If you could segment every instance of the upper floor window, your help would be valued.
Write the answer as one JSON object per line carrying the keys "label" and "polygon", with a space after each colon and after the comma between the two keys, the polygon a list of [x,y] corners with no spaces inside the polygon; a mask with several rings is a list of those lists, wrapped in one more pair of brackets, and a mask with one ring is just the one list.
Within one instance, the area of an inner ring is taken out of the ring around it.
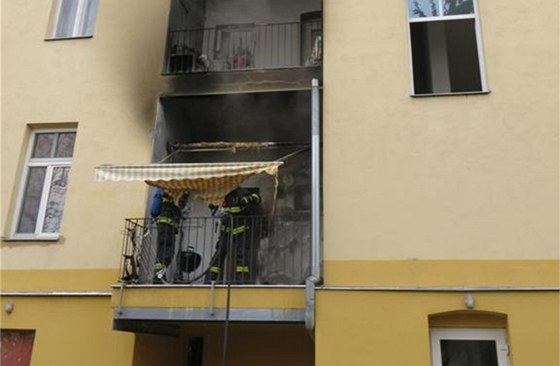
{"label": "upper floor window", "polygon": [[98,0],[54,0],[50,18],[49,27],[46,38],[51,39],[79,38],[84,37],[91,37],[93,34],[98,4]]}
{"label": "upper floor window", "polygon": [[74,130],[37,130],[32,133],[22,180],[13,232],[14,238],[31,239],[57,239],[61,223],[76,134]]}
{"label": "upper floor window", "polygon": [[487,91],[485,76],[478,10],[476,0],[408,0],[409,10],[409,21],[414,95],[425,95],[457,93],[482,92]]}

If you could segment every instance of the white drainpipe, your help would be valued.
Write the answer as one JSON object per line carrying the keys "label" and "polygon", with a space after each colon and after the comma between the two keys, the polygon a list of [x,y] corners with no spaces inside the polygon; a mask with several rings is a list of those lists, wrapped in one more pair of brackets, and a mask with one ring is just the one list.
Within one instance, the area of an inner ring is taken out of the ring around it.
{"label": "white drainpipe", "polygon": [[321,194],[320,147],[320,104],[319,83],[318,79],[312,79],[311,117],[312,127],[311,125],[312,139],[311,149],[312,157],[312,179],[311,196],[312,205],[311,210],[312,214],[311,221],[311,274],[306,280],[306,297],[305,324],[308,331],[313,334],[315,327],[315,288],[317,284],[321,282],[322,278],[321,225]]}

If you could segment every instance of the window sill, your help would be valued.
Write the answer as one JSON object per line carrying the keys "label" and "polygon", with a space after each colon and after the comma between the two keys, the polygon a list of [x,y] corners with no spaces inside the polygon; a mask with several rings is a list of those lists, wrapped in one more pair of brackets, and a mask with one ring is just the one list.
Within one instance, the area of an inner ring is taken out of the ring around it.
{"label": "window sill", "polygon": [[485,90],[483,91],[461,92],[438,93],[422,94],[411,94],[408,96],[415,98],[430,97],[451,96],[464,96],[485,94],[489,94],[492,92],[489,90]]}
{"label": "window sill", "polygon": [[86,35],[82,36],[77,36],[61,37],[45,38],[44,41],[58,41],[69,40],[82,39],[93,38],[93,35]]}
{"label": "window sill", "polygon": [[47,236],[49,237],[41,236],[18,236],[2,237],[1,240],[3,242],[30,242],[34,241],[43,242],[58,242],[60,239],[60,235],[55,235],[57,236]]}

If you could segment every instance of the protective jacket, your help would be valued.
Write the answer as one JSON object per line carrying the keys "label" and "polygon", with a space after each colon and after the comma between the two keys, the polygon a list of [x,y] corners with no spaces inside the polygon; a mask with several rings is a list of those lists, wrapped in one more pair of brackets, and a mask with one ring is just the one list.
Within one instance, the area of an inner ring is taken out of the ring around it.
{"label": "protective jacket", "polygon": [[[224,200],[223,205],[225,212],[230,214],[233,218],[232,234],[235,236],[247,231],[251,228],[248,224],[251,220],[236,220],[235,217],[245,217],[257,215],[259,212],[259,205],[261,201],[261,197],[256,193],[252,193],[248,190],[244,188],[238,187],[227,195]],[[221,230],[225,232],[229,232],[230,221],[227,216],[226,216],[222,223]]]}
{"label": "protective jacket", "polygon": [[234,259],[235,265],[234,272],[237,281],[247,282],[253,279],[249,263],[252,257],[251,252],[255,239],[249,232],[257,222],[257,218],[250,216],[255,216],[259,214],[261,199],[258,193],[252,193],[248,190],[244,188],[238,187],[227,195],[224,200],[222,206],[226,214],[221,221],[220,232],[220,238],[216,245],[216,250],[210,262],[208,280],[213,280],[217,279],[224,265],[225,258],[228,253],[228,248],[231,237],[231,242],[235,248]]}
{"label": "protective jacket", "polygon": [[167,224],[174,227],[174,228],[178,228],[179,223],[181,216],[181,210],[175,203],[172,197],[160,188],[158,188],[153,199],[150,211],[151,216],[155,219],[156,224]]}

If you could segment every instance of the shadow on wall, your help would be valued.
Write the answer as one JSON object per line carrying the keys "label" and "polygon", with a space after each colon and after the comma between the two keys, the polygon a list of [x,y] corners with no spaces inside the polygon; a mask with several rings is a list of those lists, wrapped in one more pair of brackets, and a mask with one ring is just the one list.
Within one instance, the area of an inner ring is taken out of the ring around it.
{"label": "shadow on wall", "polygon": [[157,101],[158,96],[167,88],[167,80],[161,75],[162,61],[164,56],[168,14],[169,7],[165,6],[156,6],[151,2],[146,2],[135,4],[135,12],[128,10],[129,2],[104,2],[99,8],[98,20],[111,17],[103,17],[103,13],[120,14],[118,23],[105,24],[106,28],[116,28],[104,30],[106,34],[117,34],[118,36],[103,38],[104,47],[112,50],[112,58],[101,61],[106,63],[104,77],[109,80],[125,80],[124,87],[120,92],[119,101],[126,106],[122,108],[127,111],[138,124],[142,124],[146,132],[152,130],[156,115]]}

